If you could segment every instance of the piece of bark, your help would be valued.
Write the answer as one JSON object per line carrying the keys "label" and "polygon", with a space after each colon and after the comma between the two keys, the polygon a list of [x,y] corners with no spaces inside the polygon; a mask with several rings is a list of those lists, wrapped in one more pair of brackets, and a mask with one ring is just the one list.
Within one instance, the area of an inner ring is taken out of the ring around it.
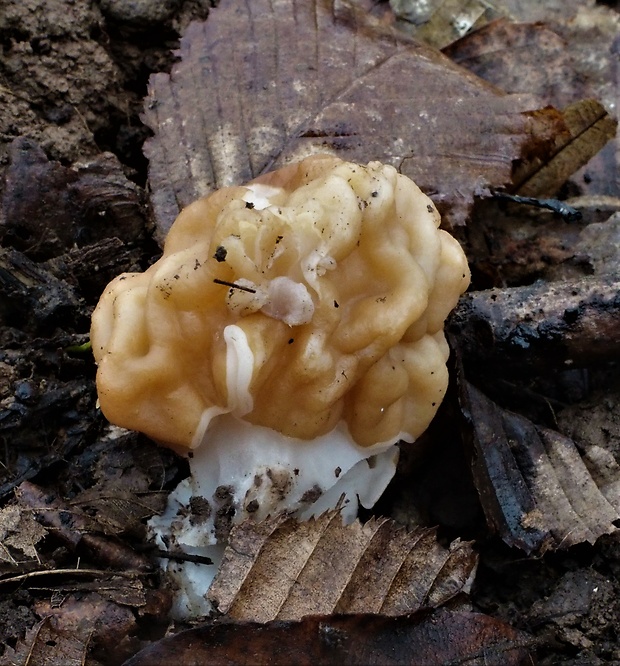
{"label": "piece of bark", "polygon": [[63,279],[72,285],[79,287],[81,294],[90,302],[96,302],[109,282],[123,272],[139,272],[142,268],[139,262],[142,253],[141,249],[132,244],[125,243],[117,237],[104,239],[80,248],[74,248],[59,256],[46,261],[42,267],[49,269],[56,277]]}
{"label": "piece of bark", "polygon": [[506,95],[456,65],[437,51],[383,26],[350,3],[315,0],[274,5],[264,0],[241,4],[226,0],[213,10],[205,23],[192,23],[182,38],[178,62],[170,74],[152,75],[143,119],[155,134],[144,146],[149,162],[150,187],[159,240],[163,239],[180,209],[221,186],[244,183],[260,174],[311,153],[330,151],[345,159],[361,162],[377,159],[395,165],[435,199],[448,228],[464,224],[475,197],[494,187],[510,185],[514,161],[535,159],[545,163],[559,136],[568,134],[561,113],[549,108],[530,114],[542,104],[529,95]]}
{"label": "piece of bark", "polygon": [[67,252],[75,246],[80,247],[111,237],[116,237],[125,242],[137,240],[144,230],[145,214],[139,188],[127,179],[117,158],[107,152],[86,163],[66,167],[57,162],[49,160],[42,149],[31,139],[19,136],[10,146],[10,160],[2,202],[2,222],[0,226],[0,236],[5,246],[9,245],[23,252],[36,261],[48,259]]}
{"label": "piece of bark", "polygon": [[614,532],[616,528],[614,524],[620,517],[615,508],[607,501],[589,472],[573,441],[555,431],[537,426],[524,417],[502,409],[469,383],[461,382],[461,404],[469,424],[472,443],[472,468],[474,480],[489,527],[510,546],[520,548],[529,554],[542,553],[550,549],[564,549],[583,542],[594,543],[600,536]]}
{"label": "piece of bark", "polygon": [[448,328],[461,352],[466,369],[477,374],[491,373],[495,376],[521,375],[550,370],[608,362],[620,359],[620,278],[616,274],[555,283],[536,283],[529,286],[473,292],[462,297],[448,322]]}
{"label": "piece of bark", "polygon": [[3,299],[0,303],[0,320],[4,325],[29,331],[36,335],[51,335],[56,327],[60,327],[69,320],[87,327],[89,311],[77,291],[63,280],[57,278],[47,269],[31,260],[24,254],[15,250],[0,250],[0,295]]}
{"label": "piece of bark", "polygon": [[421,611],[412,615],[386,617],[374,615],[312,616],[297,622],[274,622],[263,624],[245,622],[218,624],[212,623],[182,632],[153,644],[125,662],[124,666],[162,666],[173,663],[177,666],[209,665],[246,666],[262,664],[273,666],[315,666],[364,664],[368,666],[422,664],[429,666],[466,663],[470,666],[525,666],[532,663],[533,638],[500,621],[481,614],[443,611]]}

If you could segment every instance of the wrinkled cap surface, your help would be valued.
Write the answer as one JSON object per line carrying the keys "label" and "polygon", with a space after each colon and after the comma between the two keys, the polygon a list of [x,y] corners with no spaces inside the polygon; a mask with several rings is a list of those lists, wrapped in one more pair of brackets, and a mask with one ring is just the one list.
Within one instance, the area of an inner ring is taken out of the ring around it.
{"label": "wrinkled cap surface", "polygon": [[343,419],[357,445],[370,446],[403,435],[413,440],[427,428],[447,388],[447,349],[442,323],[470,281],[467,263],[459,244],[439,227],[440,217],[433,203],[414,183],[391,167],[374,161],[365,167],[321,154],[266,175],[244,187],[226,187],[184,209],[168,234],[162,258],[142,274],[122,274],[107,287],[93,315],[91,337],[98,368],[97,384],[101,409],[109,420],[179,449],[197,447],[211,419],[225,412],[296,438],[309,439],[328,433]]}

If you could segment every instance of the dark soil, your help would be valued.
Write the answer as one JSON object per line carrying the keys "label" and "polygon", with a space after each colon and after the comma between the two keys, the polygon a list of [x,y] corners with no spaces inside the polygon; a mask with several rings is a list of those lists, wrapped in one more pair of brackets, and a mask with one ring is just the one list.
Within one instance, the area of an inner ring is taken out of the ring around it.
{"label": "dark soil", "polygon": [[[152,238],[146,163],[141,147],[149,132],[139,120],[150,74],[171,68],[179,34],[189,21],[208,16],[209,0],[0,0],[0,196],[2,203],[0,229],[0,507],[13,505],[15,489],[26,480],[48,490],[55,500],[84,508],[84,520],[93,519],[114,545],[112,554],[99,543],[73,543],[60,529],[37,542],[37,557],[26,557],[28,537],[21,543],[0,516],[0,573],[15,576],[44,568],[61,570],[122,563],[125,543],[144,554],[144,522],[162,503],[185,469],[182,462],[141,436],[111,430],[97,409],[92,356],[82,346],[88,339],[90,314],[109,279],[123,271],[145,269],[161,252]],[[538,663],[597,664],[620,662],[620,542],[616,533],[566,551],[531,558],[488,535],[463,451],[456,446],[451,467],[429,454],[414,462],[412,471],[382,507],[407,521],[412,513],[402,502],[417,502],[416,517],[441,526],[447,537],[476,538],[482,559],[472,597],[473,606],[539,638]],[[111,628],[92,643],[94,663],[117,664],[166,631],[165,596],[145,554],[139,602],[124,600],[128,615],[111,619],[96,605],[87,611]],[[618,393],[610,391],[612,373],[583,370],[553,379],[564,404],[579,403],[563,429],[577,440],[600,441],[619,458]],[[36,586],[6,585],[0,587],[0,644],[13,649],[39,621],[45,603],[54,602],[57,580]],[[65,596],[98,591],[97,579],[81,587],[57,585]],[[123,508],[101,504],[112,490],[124,498]],[[426,471],[441,469],[441,481],[429,482]],[[523,391],[509,406],[518,412]],[[414,498],[403,488],[417,484]],[[521,411],[529,414],[530,406],[524,398]],[[125,587],[110,585],[118,596]]]}

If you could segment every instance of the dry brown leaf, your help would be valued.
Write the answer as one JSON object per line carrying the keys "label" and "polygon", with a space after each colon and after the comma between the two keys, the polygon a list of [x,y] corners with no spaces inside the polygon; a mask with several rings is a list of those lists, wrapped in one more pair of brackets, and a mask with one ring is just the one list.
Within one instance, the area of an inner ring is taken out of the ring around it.
{"label": "dry brown leaf", "polygon": [[88,640],[71,632],[57,631],[52,620],[45,618],[27,632],[26,636],[18,642],[15,648],[7,647],[5,652],[0,658],[0,666],[84,666],[86,653],[88,646]]}
{"label": "dry brown leaf", "polygon": [[524,666],[532,664],[534,642],[531,637],[496,619],[477,613],[457,613],[440,610],[418,612],[412,615],[389,617],[373,615],[313,616],[297,622],[274,622],[266,624],[243,622],[216,624],[212,623],[182,632],[153,644],[126,662],[124,666],[195,666],[251,666],[266,664],[273,666],[295,666],[360,665],[371,666],[423,664],[427,666],[466,664],[470,666]]}
{"label": "dry brown leaf", "polygon": [[513,163],[524,155],[537,157],[543,164],[558,135],[567,133],[560,113],[548,110],[525,114],[541,104],[530,95],[504,95],[432,49],[382,25],[343,2],[308,0],[276,4],[263,0],[244,3],[225,0],[211,12],[208,22],[191,24],[181,41],[179,62],[170,73],[151,77],[144,119],[155,135],[144,147],[149,160],[151,196],[159,235],[162,239],[181,207],[221,186],[246,182],[262,173],[313,152],[330,151],[345,159],[362,162],[378,159],[399,167],[434,198],[448,227],[464,224],[475,195],[510,183]]}
{"label": "dry brown leaf", "polygon": [[616,528],[614,524],[620,517],[617,511],[606,499],[590,474],[573,441],[560,433],[537,426],[523,416],[503,410],[466,381],[462,387],[462,403],[472,427],[474,454],[472,460],[474,479],[488,524],[508,545],[518,547],[528,553],[543,552],[548,549],[566,548],[584,542],[594,543],[600,536],[614,532]]}
{"label": "dry brown leaf", "polygon": [[[547,103],[561,109],[584,98],[598,99],[607,109],[615,110],[617,106],[617,93],[615,43],[620,27],[620,15],[615,11],[599,4],[579,2],[577,7],[562,2],[558,7],[546,2],[541,4],[523,3],[523,7],[512,6],[516,16],[525,21],[545,21],[545,23],[511,23],[505,20],[496,21],[450,45],[445,51],[452,59],[484,79],[510,93],[526,92],[537,95]],[[571,181],[578,191],[612,195],[619,193],[617,141],[610,144],[582,169],[572,175]],[[588,151],[584,151],[582,159],[588,158]]]}
{"label": "dry brown leaf", "polygon": [[311,614],[380,613],[387,616],[410,613],[424,606],[439,607],[461,592],[468,592],[478,560],[470,545],[457,540],[447,549],[438,544],[434,530],[422,528],[409,532],[392,521],[385,519],[372,519],[363,525],[359,521],[344,527],[339,512],[329,512],[315,519],[299,523],[291,518],[281,517],[258,523],[248,521],[232,529],[221,567],[209,591],[209,598],[220,612],[233,619],[266,622],[270,620],[294,620]]}
{"label": "dry brown leaf", "polygon": [[8,505],[0,509],[0,560],[12,564],[17,564],[13,554],[21,553],[29,559],[37,558],[36,544],[47,534],[47,530],[37,523],[31,511],[15,505]]}
{"label": "dry brown leaf", "polygon": [[137,623],[132,609],[106,600],[96,592],[73,594],[57,599],[36,601],[34,610],[41,619],[47,619],[51,626],[59,634],[59,641],[66,641],[66,636],[71,636],[89,646],[89,653],[93,650],[105,650],[105,663],[118,663],[120,659],[114,657],[120,643],[126,637],[136,631]]}
{"label": "dry brown leaf", "polygon": [[532,197],[555,194],[568,178],[601,150],[606,143],[616,136],[617,121],[611,117],[600,103],[592,99],[578,101],[565,109],[563,116],[570,133],[568,137],[559,138],[553,155],[550,160],[541,162],[539,158],[535,158],[516,171],[514,179],[515,190],[519,195]]}
{"label": "dry brown leaf", "polygon": [[[504,18],[493,22],[450,45],[444,51],[451,59],[486,80],[509,92],[533,92],[551,104],[563,107],[585,96],[592,96],[593,90],[582,77],[577,76],[567,43],[559,34],[543,23],[512,23]],[[541,60],[545,63],[545,67],[540,67]]]}
{"label": "dry brown leaf", "polygon": [[56,592],[48,599],[42,599],[35,602],[33,611],[42,619],[18,643],[14,650],[8,649],[0,660],[0,666],[81,666],[85,664],[120,663],[128,656],[127,637],[135,632],[137,625],[133,610],[106,600],[97,592],[81,592],[77,594],[64,594]]}

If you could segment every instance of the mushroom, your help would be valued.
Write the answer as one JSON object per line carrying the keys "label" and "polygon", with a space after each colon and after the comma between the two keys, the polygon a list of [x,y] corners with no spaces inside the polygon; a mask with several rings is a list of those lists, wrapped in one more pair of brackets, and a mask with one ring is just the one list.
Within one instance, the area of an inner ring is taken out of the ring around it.
{"label": "mushroom", "polygon": [[150,527],[161,548],[212,557],[213,565],[167,562],[179,585],[175,609],[176,617],[196,617],[210,610],[205,597],[232,524],[252,516],[257,519],[286,510],[304,519],[339,504],[346,520],[356,516],[359,503],[369,508],[376,502],[395,472],[399,440],[412,442],[428,427],[446,391],[448,350],[442,323],[470,282],[467,262],[459,243],[439,227],[440,217],[433,203],[415,184],[392,167],[374,161],[365,166],[320,154],[263,176],[242,187],[226,187],[184,208],[168,233],[162,258],[141,274],[123,274],[108,285],[93,315],[91,337],[98,368],[97,385],[101,410],[115,424],[140,431],[188,456],[191,475],[171,493],[165,513],[151,520]]}

